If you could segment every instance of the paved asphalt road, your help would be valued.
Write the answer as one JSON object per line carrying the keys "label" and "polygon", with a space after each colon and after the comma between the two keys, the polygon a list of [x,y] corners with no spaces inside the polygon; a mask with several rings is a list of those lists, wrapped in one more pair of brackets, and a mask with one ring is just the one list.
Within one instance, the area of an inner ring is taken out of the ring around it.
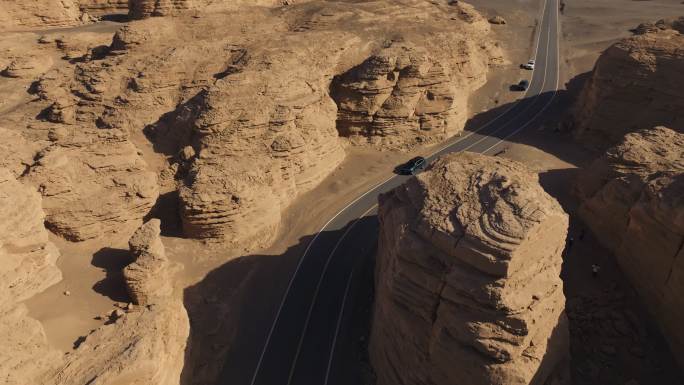
{"label": "paved asphalt road", "polygon": [[[403,183],[408,176],[388,175],[388,179],[351,203],[330,220],[308,245],[290,282],[266,340],[251,380],[251,385],[310,385],[345,384],[346,371],[344,360],[336,358],[335,354],[346,337],[350,317],[345,316],[349,309],[350,288],[359,259],[368,255],[377,242],[377,220],[375,216],[378,195],[388,191]],[[467,132],[445,143],[443,149],[430,156],[428,160],[449,152],[468,151],[493,154],[503,141],[538,120],[554,98],[558,87],[559,35],[558,0],[546,0],[542,11],[542,22],[537,34],[536,65],[527,93],[517,102],[477,130]]]}

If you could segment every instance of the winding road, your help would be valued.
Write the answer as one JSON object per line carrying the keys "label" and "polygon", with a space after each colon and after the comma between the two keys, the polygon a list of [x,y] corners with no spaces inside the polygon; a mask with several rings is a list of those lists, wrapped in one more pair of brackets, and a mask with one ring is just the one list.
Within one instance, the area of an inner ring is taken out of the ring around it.
{"label": "winding road", "polygon": [[[378,195],[394,188],[405,182],[408,176],[393,175],[355,199],[328,221],[307,246],[290,281],[266,339],[251,381],[251,385],[312,385],[345,384],[344,365],[336,360],[336,351],[344,334],[340,330],[349,329],[349,317],[345,317],[349,310],[350,290],[359,258],[365,257],[377,244],[378,225],[375,217]],[[450,152],[467,151],[492,154],[507,139],[539,120],[556,96],[559,80],[559,27],[558,0],[545,0],[540,14],[541,22],[537,30],[535,54],[536,65],[526,94],[506,110],[483,126],[446,142],[442,148],[428,157],[428,161]]]}

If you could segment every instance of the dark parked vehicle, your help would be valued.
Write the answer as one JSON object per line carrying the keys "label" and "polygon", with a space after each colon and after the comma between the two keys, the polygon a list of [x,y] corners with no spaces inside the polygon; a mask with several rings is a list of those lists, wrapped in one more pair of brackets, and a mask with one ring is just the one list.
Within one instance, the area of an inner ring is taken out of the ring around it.
{"label": "dark parked vehicle", "polygon": [[426,159],[422,157],[415,157],[404,164],[396,168],[396,173],[403,175],[412,175],[416,174],[420,171],[424,170],[427,165]]}
{"label": "dark parked vehicle", "polygon": [[516,88],[520,91],[525,91],[528,89],[529,85],[529,81],[527,80],[522,80],[517,84]]}

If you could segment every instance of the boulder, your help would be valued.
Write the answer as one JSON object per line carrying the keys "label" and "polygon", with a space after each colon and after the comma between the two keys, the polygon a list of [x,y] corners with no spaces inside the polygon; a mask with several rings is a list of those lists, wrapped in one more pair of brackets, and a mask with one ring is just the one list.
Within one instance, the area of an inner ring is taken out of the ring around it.
{"label": "boulder", "polygon": [[440,157],[423,173],[381,197],[379,206],[380,236],[375,276],[376,293],[369,350],[371,362],[376,372],[379,384],[455,384],[485,385],[544,384],[546,380],[566,378],[568,354],[568,331],[562,282],[559,277],[569,218],[557,202],[541,188],[536,175],[517,162],[468,153],[459,153]]}
{"label": "boulder", "polygon": [[501,25],[506,24],[506,20],[501,16],[497,15],[488,19],[489,23],[497,25]]}

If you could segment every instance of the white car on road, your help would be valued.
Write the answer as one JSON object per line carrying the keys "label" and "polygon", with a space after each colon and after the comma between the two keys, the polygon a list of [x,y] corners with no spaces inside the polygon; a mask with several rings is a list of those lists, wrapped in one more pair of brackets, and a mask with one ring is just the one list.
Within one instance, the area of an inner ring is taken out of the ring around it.
{"label": "white car on road", "polygon": [[535,60],[529,60],[527,63],[523,64],[521,64],[521,68],[529,70],[534,70],[535,66]]}

